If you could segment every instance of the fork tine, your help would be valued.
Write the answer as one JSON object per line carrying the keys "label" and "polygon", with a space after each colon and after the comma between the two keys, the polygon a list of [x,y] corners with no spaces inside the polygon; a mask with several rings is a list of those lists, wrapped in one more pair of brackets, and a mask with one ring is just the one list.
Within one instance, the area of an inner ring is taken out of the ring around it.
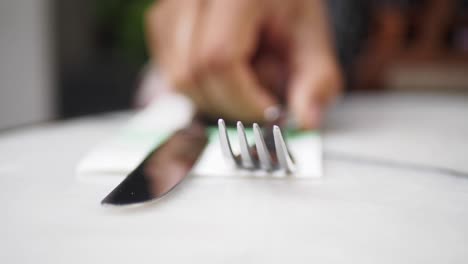
{"label": "fork tine", "polygon": [[237,162],[231,148],[230,142],[227,133],[227,131],[225,123],[223,119],[219,119],[218,121],[218,125],[220,141],[222,150],[224,155],[227,160],[231,161],[235,164],[237,165]]}
{"label": "fork tine", "polygon": [[275,145],[276,152],[278,160],[278,162],[281,168],[285,170],[287,173],[291,173],[293,170],[293,163],[290,157],[290,155],[280,129],[276,124],[273,128],[273,133]]}
{"label": "fork tine", "polygon": [[253,126],[255,142],[256,147],[261,167],[269,172],[272,168],[272,163],[270,155],[267,148],[260,128],[258,124],[254,122]]}
{"label": "fork tine", "polygon": [[243,122],[238,121],[237,124],[237,129],[239,141],[239,146],[240,144],[242,166],[246,168],[254,168],[254,163],[252,157],[250,153],[249,145],[246,138],[245,129],[242,123]]}

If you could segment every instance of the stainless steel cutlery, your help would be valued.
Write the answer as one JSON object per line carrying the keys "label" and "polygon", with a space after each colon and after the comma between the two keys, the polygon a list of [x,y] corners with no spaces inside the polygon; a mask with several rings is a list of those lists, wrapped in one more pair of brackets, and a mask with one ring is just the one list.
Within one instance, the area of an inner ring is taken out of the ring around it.
{"label": "stainless steel cutlery", "polygon": [[[207,145],[208,141],[206,121],[196,114],[190,125],[176,132],[149,154],[141,164],[133,171],[110,193],[102,200],[102,204],[121,205],[137,204],[161,198],[168,193],[187,176]],[[235,155],[232,150],[225,123],[223,119],[218,120],[219,137],[221,145],[221,150],[226,158],[238,168],[245,170],[259,170],[270,172],[283,171],[288,174],[295,172],[295,163],[288,148],[279,125],[283,115],[281,108],[273,108],[265,113],[266,125],[263,131],[257,123],[253,123],[253,132],[254,144],[250,145],[242,122],[237,122],[237,133],[239,141],[240,153]]]}
{"label": "stainless steel cutlery", "polygon": [[227,161],[242,169],[251,170],[264,170],[270,172],[278,170],[282,170],[288,173],[294,172],[295,168],[294,160],[290,153],[283,136],[280,127],[277,125],[269,126],[262,131],[260,127],[257,123],[253,123],[254,143],[252,146],[248,143],[244,127],[241,121],[237,122],[237,132],[240,150],[240,154],[234,154],[231,145],[227,130],[226,125],[223,119],[218,120],[219,137],[222,151]]}
{"label": "stainless steel cutlery", "polygon": [[110,193],[102,200],[101,204],[118,205],[127,205],[138,204],[149,201],[159,199],[168,193],[184,179],[189,173],[203,151],[208,141],[205,124],[196,118],[195,118],[190,125],[176,132],[147,156],[143,162],[133,171]]}

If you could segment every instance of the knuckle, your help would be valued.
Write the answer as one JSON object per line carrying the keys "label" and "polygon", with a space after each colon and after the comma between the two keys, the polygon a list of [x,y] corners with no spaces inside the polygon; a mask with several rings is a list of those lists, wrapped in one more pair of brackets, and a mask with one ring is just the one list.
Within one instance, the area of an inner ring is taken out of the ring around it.
{"label": "knuckle", "polygon": [[197,62],[197,67],[201,69],[202,71],[206,70],[213,71],[223,71],[230,68],[236,61],[237,57],[233,49],[228,46],[230,45],[224,45],[221,44],[217,45],[211,45],[201,51],[198,57]]}
{"label": "knuckle", "polygon": [[180,69],[172,73],[169,79],[169,81],[174,88],[179,91],[185,91],[190,88],[192,81],[194,76],[192,71],[188,68],[183,68],[185,69]]}

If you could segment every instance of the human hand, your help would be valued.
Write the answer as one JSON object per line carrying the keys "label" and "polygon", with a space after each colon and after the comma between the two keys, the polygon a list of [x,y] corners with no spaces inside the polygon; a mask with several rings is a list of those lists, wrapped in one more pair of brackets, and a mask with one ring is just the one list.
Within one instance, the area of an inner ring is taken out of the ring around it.
{"label": "human hand", "polygon": [[[271,106],[281,103],[283,99],[297,123],[303,128],[314,128],[320,125],[323,111],[338,94],[341,88],[341,75],[337,65],[328,29],[326,14],[321,1],[299,0],[290,1],[272,0],[193,0],[189,1],[177,0],[162,0],[147,12],[147,32],[149,47],[152,58],[158,62],[164,75],[175,89],[189,96],[203,113],[209,116],[248,122],[263,120],[264,110]],[[274,86],[282,86],[283,80],[287,80],[278,94]],[[277,95],[282,94],[284,99]]]}

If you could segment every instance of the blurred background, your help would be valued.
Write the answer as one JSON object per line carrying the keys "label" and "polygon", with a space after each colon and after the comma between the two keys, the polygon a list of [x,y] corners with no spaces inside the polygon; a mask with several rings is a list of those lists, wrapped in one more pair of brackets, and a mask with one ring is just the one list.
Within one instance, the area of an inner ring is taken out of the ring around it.
{"label": "blurred background", "polygon": [[[154,1],[146,0],[1,0],[0,8],[0,130],[51,120],[61,119],[131,108],[137,90],[141,71],[148,59],[144,40],[143,13]],[[337,50],[347,77],[347,90],[382,91],[407,91],[447,93],[468,93],[468,0],[394,0],[329,0],[330,19],[335,35]]]}

